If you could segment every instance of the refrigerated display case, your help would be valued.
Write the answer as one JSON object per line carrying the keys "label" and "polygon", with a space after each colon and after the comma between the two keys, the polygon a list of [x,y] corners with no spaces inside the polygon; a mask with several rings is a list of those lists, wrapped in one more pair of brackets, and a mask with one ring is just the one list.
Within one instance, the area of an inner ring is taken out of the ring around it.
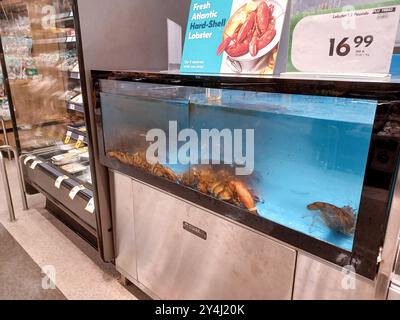
{"label": "refrigerated display case", "polygon": [[[210,217],[231,222],[232,228],[238,225],[287,246],[286,255],[292,249],[310,254],[338,267],[352,268],[363,278],[375,280],[379,270],[399,165],[400,139],[400,109],[397,101],[399,92],[397,81],[356,81],[341,79],[300,79],[285,77],[264,78],[185,75],[165,73],[91,71],[95,90],[98,139],[101,163],[112,171],[112,194],[125,204],[114,202],[117,239],[128,239],[127,230],[134,231],[138,281],[155,290],[160,290],[160,276],[167,273],[178,254],[181,263],[173,281],[186,281],[187,256],[201,265],[203,257],[220,253],[206,250],[207,243],[227,236]],[[132,227],[117,224],[130,219],[127,212],[117,207],[127,207],[130,200],[121,200],[121,186],[127,183],[124,176],[133,180]],[[186,232],[193,234],[204,241],[194,240],[193,253],[187,253]],[[161,247],[151,247],[162,243],[163,252],[161,268],[150,267]],[[151,209],[152,198],[167,196],[177,201],[167,200]],[[125,252],[127,244],[117,241],[116,247]],[[223,243],[226,250],[231,250],[231,243]],[[194,215],[192,208],[202,208]],[[188,205],[180,208],[178,202]],[[237,257],[240,264],[244,257]]]}
{"label": "refrigerated display case", "polygon": [[[93,193],[90,160],[89,138],[86,128],[87,112],[87,100],[79,30],[79,23],[76,0],[36,0],[18,1],[10,0],[1,2],[0,22],[1,28],[1,49],[4,57],[3,62],[11,116],[15,134],[15,145],[20,154],[26,182],[26,191],[30,193],[39,191],[47,196],[47,206],[74,229],[79,232],[93,244],[97,245],[96,221],[93,206],[86,207],[89,201],[93,202]],[[79,188],[78,193],[72,197],[70,193],[75,187]]]}

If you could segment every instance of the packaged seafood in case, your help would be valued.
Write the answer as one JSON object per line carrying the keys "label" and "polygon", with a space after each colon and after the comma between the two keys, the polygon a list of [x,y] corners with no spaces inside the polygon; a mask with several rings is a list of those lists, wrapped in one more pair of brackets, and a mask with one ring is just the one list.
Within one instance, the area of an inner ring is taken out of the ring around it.
{"label": "packaged seafood in case", "polygon": [[55,165],[61,166],[80,161],[88,161],[89,159],[89,155],[87,149],[88,148],[82,148],[80,149],[74,149],[70,150],[66,153],[59,154],[52,157],[51,160]]}
{"label": "packaged seafood in case", "polygon": [[82,172],[88,169],[88,166],[80,163],[70,163],[72,164],[68,164],[61,167],[61,169],[71,174],[77,174]]}

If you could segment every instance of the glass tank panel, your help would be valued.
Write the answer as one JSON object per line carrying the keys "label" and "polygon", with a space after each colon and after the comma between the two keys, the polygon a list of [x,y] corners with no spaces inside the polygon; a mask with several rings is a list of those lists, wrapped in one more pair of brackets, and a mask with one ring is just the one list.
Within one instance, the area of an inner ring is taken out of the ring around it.
{"label": "glass tank panel", "polygon": [[130,83],[119,81],[101,80],[101,101],[105,151],[108,157],[174,182],[248,211],[248,215],[256,215],[352,252],[355,232],[377,105],[377,101],[297,95],[261,93],[247,91],[225,90],[210,91],[206,89]]}

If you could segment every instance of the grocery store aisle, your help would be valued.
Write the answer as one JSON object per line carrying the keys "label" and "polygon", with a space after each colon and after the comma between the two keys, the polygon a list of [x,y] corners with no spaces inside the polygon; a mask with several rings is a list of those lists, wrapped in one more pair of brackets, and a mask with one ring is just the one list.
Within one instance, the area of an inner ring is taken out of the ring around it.
{"label": "grocery store aisle", "polygon": [[[65,296],[56,288],[53,290],[46,290],[42,285],[42,281],[43,277],[40,268],[0,223],[0,300],[65,300]],[[45,285],[52,285],[45,280]]]}
{"label": "grocery store aisle", "polygon": [[[0,223],[3,227],[1,235],[6,239],[7,245],[0,239],[1,252],[0,259],[0,283],[4,280],[14,276],[8,273],[13,270],[12,263],[20,265],[21,278],[8,281],[19,287],[22,283],[30,289],[16,288],[11,288],[9,284],[5,287],[0,287],[0,295],[0,299],[8,296],[12,299],[17,289],[26,290],[26,295],[21,298],[34,299],[38,298],[49,299],[65,298],[71,300],[137,300],[136,296],[129,291],[118,282],[118,275],[112,265],[102,263],[95,250],[83,240],[55,218],[44,209],[45,199],[40,195],[28,197],[30,210],[23,212],[18,189],[16,169],[8,163],[9,173],[17,219],[15,223],[10,223],[2,183],[0,187]],[[39,292],[37,288],[42,286],[43,275],[40,270],[51,267],[55,269],[55,282],[57,289],[49,293]],[[12,258],[18,259],[12,262],[8,259]],[[29,291],[35,292],[40,294],[30,294]],[[141,298],[139,292],[137,297]]]}

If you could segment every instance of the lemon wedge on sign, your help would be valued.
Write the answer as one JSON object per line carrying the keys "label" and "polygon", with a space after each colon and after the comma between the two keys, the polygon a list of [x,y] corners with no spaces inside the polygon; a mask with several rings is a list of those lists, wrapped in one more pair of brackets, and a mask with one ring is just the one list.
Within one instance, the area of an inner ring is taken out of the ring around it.
{"label": "lemon wedge on sign", "polygon": [[230,22],[227,27],[225,31],[225,34],[231,37],[232,37],[239,26],[240,25],[246,22],[247,18],[247,13],[244,11],[246,10],[241,10],[241,12],[236,14],[232,17]]}
{"label": "lemon wedge on sign", "polygon": [[259,5],[255,2],[257,1],[250,1],[246,6],[246,10],[247,12],[251,12],[257,10],[258,6]]}

